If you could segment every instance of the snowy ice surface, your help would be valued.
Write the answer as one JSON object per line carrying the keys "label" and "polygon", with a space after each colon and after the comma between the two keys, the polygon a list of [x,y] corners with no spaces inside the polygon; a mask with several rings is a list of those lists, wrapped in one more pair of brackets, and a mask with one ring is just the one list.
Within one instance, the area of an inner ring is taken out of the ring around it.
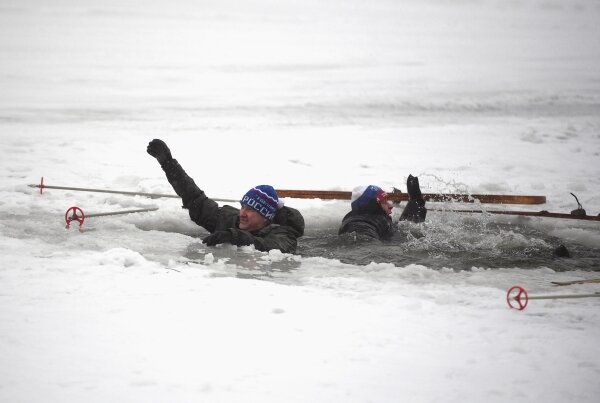
{"label": "snowy ice surface", "polygon": [[[211,197],[238,199],[252,185],[268,183],[280,188],[347,190],[366,183],[403,189],[407,174],[419,175],[423,191],[546,195],[547,204],[522,209],[568,212],[575,208],[574,192],[590,215],[600,214],[600,2],[593,0],[405,0],[91,1],[87,0],[3,0],[0,9],[0,402],[596,402],[600,391],[600,298],[533,300],[523,312],[506,308],[505,292],[512,284],[521,284],[533,295],[598,293],[598,283],[555,288],[550,281],[599,278],[600,225],[593,222],[430,213],[424,226],[426,247],[461,247],[474,251],[550,251],[557,241],[588,253],[584,259],[500,266],[490,258],[464,270],[444,256],[429,256],[435,264],[395,264],[375,255],[372,263],[352,264],[335,257],[256,252],[252,247],[204,247],[199,238],[207,232],[191,223],[178,200],[50,190],[40,193],[27,185],[44,176],[47,185],[121,189],[131,191],[173,193],[161,170],[144,149],[151,138],[164,138],[184,168]],[[308,231],[300,250],[319,236],[334,237],[348,202],[287,199],[286,203],[303,211]],[[75,204],[90,213],[159,206],[157,212],[87,219],[82,232],[64,229],[64,211]],[[432,229],[451,234],[445,242]],[[465,227],[476,231],[463,237]]]}

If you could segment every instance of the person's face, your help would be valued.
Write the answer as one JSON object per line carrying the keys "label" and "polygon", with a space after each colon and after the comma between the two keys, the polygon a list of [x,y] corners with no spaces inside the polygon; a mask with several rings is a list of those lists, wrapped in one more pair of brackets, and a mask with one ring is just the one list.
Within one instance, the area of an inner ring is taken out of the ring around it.
{"label": "person's face", "polygon": [[376,199],[379,203],[382,209],[387,215],[391,215],[391,214],[393,207],[391,201],[389,201],[387,193],[380,189],[376,196]]}
{"label": "person's face", "polygon": [[380,205],[381,207],[387,215],[391,215],[393,207],[392,203],[390,201],[384,200],[380,202]]}
{"label": "person's face", "polygon": [[267,220],[262,216],[255,210],[251,208],[246,205],[242,205],[239,216],[240,220],[239,224],[239,228],[246,231],[253,232],[258,230],[262,228],[267,224]]}

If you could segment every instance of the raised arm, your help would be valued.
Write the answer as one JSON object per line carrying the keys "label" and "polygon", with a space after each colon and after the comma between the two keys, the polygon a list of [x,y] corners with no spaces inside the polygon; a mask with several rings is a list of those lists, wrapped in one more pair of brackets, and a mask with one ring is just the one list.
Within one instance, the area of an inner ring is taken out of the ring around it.
{"label": "raised arm", "polygon": [[173,159],[170,151],[166,143],[159,139],[154,139],[148,144],[147,151],[150,155],[157,159],[167,178],[174,190],[182,199],[183,207],[189,210],[190,218],[199,225],[203,227],[210,232],[215,231],[219,207],[217,203],[206,196],[204,192],[197,186],[192,178],[188,176],[177,160]]}

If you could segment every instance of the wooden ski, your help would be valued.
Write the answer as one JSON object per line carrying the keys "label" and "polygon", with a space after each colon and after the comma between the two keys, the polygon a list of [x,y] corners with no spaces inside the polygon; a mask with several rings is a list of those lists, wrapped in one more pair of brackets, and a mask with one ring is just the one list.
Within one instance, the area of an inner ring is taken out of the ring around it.
{"label": "wooden ski", "polygon": [[[473,203],[477,201],[481,203],[490,204],[522,204],[529,205],[546,203],[546,196],[516,195],[468,194],[422,193],[425,201],[436,202],[454,202]],[[308,190],[300,190],[276,189],[277,193],[279,197],[285,197],[305,199],[342,200],[350,200],[352,192],[346,191]],[[396,192],[389,192],[388,199],[394,202],[408,201],[410,196],[406,193]]]}

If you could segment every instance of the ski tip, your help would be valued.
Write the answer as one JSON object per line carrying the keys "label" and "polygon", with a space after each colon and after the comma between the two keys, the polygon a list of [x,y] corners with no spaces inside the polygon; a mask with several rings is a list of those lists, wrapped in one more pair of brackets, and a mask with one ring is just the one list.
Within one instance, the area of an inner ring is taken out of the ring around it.
{"label": "ski tip", "polygon": [[573,285],[591,283],[600,283],[600,279],[587,279],[583,280],[563,281],[552,281],[551,283],[557,286],[562,286]]}

